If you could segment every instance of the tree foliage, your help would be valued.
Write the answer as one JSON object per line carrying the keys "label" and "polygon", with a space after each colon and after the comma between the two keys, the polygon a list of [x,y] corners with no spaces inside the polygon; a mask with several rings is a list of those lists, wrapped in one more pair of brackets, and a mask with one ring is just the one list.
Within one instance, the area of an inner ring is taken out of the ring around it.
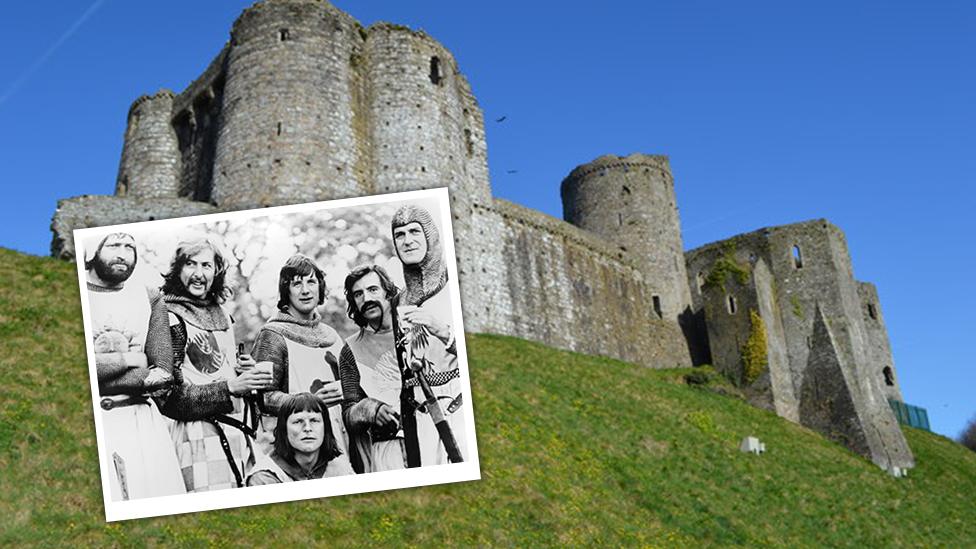
{"label": "tree foliage", "polygon": [[347,316],[343,284],[345,277],[354,267],[368,263],[375,263],[389,269],[397,264],[391,238],[390,219],[399,204],[379,204],[328,210],[274,215],[249,219],[234,219],[187,226],[175,233],[157,231],[135,234],[139,250],[139,264],[136,271],[142,284],[152,287],[160,286],[179,241],[194,235],[217,235],[229,257],[228,284],[234,295],[223,305],[233,318],[236,338],[249,349],[259,330],[277,311],[279,272],[286,260],[297,252],[311,257],[325,273],[327,290],[324,304],[317,309],[325,322],[337,330],[342,337],[352,334],[357,328]]}
{"label": "tree foliage", "polygon": [[969,421],[969,422],[959,437],[959,442],[964,446],[976,452],[976,415]]}

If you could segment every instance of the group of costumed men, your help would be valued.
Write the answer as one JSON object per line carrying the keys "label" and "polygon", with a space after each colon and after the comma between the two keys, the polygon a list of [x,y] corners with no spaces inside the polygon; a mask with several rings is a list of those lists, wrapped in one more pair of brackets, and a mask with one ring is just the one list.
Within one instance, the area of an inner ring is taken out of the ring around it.
{"label": "group of costumed men", "polygon": [[321,319],[317,309],[325,302],[325,275],[312,259],[300,254],[289,258],[279,273],[277,313],[260,329],[250,355],[235,340],[233,321],[222,306],[231,293],[226,284],[227,260],[220,246],[207,236],[180,242],[159,290],[126,283],[137,264],[136,242],[128,233],[109,234],[86,255],[87,287],[105,445],[110,459],[108,481],[113,501],[399,469],[463,461],[464,421],[458,410],[463,405],[446,270],[439,233],[428,210],[409,204],[398,209],[391,223],[393,242],[404,275],[401,290],[381,265],[360,266],[347,275],[344,286],[348,314],[359,329],[345,340]]}

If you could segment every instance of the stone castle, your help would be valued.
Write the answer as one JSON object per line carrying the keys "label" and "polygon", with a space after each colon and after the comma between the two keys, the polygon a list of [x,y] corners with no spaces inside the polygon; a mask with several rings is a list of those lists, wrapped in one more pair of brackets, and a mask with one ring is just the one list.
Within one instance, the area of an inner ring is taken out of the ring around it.
{"label": "stone castle", "polygon": [[915,462],[887,401],[901,398],[875,287],[855,280],[843,233],[824,219],[765,229],[684,252],[669,159],[652,155],[604,156],[573,170],[561,183],[565,222],[491,196],[482,111],[450,52],[424,33],[384,22],[367,28],[328,3],[310,0],[264,0],[245,10],[235,23],[228,42],[199,78],[178,94],[165,90],[137,99],[130,109],[114,196],[81,196],[60,201],[52,223],[52,255],[69,259],[74,253],[71,231],[76,228],[445,186],[449,187],[466,330],[507,334],[585,353],[610,356],[654,368],[710,364],[739,382],[751,403],[819,431],[888,470],[910,468]]}

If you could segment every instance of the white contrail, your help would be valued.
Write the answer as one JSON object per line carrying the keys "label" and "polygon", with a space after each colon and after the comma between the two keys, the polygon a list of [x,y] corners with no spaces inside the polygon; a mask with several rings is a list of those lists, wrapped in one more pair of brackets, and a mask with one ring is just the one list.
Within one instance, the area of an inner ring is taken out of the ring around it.
{"label": "white contrail", "polygon": [[103,4],[105,0],[95,0],[88,8],[43,54],[28,67],[26,71],[13,81],[6,91],[0,97],[0,105],[3,105],[8,98],[18,91],[21,86],[48,60],[63,43],[67,41],[90,16]]}

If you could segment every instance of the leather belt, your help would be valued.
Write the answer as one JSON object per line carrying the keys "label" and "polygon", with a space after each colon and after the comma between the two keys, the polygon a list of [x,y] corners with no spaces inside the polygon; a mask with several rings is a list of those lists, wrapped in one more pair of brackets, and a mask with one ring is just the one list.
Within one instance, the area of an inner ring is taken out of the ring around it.
{"label": "leather belt", "polygon": [[[431,387],[444,385],[454,379],[459,377],[459,368],[454,368],[456,369],[442,372],[435,372],[427,374],[427,381]],[[403,382],[404,387],[409,388],[419,386],[419,381],[417,377],[412,377]]]}
{"label": "leather belt", "polygon": [[140,395],[113,395],[104,397],[100,401],[100,405],[102,409],[107,411],[117,408],[143,404],[149,404],[149,400],[147,397]]}

